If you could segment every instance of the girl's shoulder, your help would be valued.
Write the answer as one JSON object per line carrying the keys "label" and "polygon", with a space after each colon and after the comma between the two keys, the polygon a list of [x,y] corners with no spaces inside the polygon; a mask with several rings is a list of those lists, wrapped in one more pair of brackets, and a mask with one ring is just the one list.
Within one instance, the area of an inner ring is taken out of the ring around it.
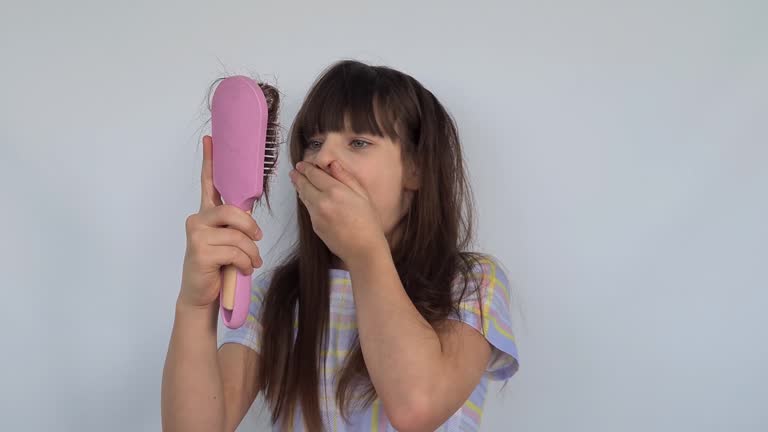
{"label": "girl's shoulder", "polygon": [[470,271],[458,277],[456,285],[457,300],[456,309],[449,317],[465,322],[485,336],[493,348],[492,357],[487,370],[489,377],[493,379],[505,379],[511,377],[518,369],[518,355],[512,320],[512,298],[508,276],[504,266],[498,258],[489,254],[477,254],[473,258]]}
{"label": "girl's shoulder", "polygon": [[251,291],[252,296],[258,297],[257,301],[262,301],[265,294],[269,288],[275,268],[271,269],[264,269],[254,274],[252,278]]}
{"label": "girl's shoulder", "polygon": [[474,285],[480,288],[486,288],[492,285],[503,285],[503,289],[508,289],[509,282],[508,277],[508,272],[502,261],[493,255],[488,253],[473,253],[469,261],[470,265],[458,273],[455,279],[456,285],[462,285],[465,280],[470,284]]}

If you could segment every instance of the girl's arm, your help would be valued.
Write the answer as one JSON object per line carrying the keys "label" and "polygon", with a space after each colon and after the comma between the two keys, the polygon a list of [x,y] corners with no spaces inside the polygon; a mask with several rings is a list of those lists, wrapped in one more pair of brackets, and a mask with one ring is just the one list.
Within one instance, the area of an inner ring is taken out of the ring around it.
{"label": "girl's arm", "polygon": [[258,356],[252,349],[236,344],[225,344],[217,353],[216,344],[216,330],[219,304],[215,303],[203,308],[184,306],[177,303],[174,324],[163,373],[161,395],[162,431],[234,431],[257,395],[255,372],[258,365]]}
{"label": "girl's arm", "polygon": [[491,347],[484,337],[469,325],[451,320],[438,332],[421,316],[405,292],[393,262],[388,245],[385,243],[374,247],[370,253],[361,255],[358,260],[348,263],[351,276],[359,336],[364,359],[373,384],[391,422],[396,429],[402,432],[435,430],[462,406],[481,379],[491,355]]}

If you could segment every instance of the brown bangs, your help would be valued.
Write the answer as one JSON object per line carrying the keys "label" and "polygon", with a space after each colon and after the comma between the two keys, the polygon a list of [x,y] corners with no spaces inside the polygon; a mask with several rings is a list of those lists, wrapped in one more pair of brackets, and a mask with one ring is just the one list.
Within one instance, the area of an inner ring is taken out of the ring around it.
{"label": "brown bangs", "polygon": [[397,133],[397,118],[394,111],[392,84],[385,70],[359,66],[357,62],[346,61],[338,64],[324,72],[319,80],[314,84],[312,92],[308,95],[303,111],[299,113],[296,120],[297,136],[305,142],[313,135],[349,130],[355,133],[386,137],[396,141],[400,138]]}

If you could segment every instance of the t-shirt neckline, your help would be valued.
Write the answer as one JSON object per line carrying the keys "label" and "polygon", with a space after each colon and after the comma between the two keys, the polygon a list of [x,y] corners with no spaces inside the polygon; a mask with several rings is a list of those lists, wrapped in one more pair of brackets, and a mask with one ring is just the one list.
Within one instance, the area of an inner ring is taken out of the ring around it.
{"label": "t-shirt neckline", "polygon": [[349,277],[349,271],[341,269],[335,268],[330,268],[329,270],[330,274],[334,276]]}

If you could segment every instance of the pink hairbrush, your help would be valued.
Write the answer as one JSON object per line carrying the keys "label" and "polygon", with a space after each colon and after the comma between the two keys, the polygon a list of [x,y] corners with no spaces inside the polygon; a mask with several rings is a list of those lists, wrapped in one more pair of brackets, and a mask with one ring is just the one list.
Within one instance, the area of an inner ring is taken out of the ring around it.
{"label": "pink hairbrush", "polygon": [[[260,84],[245,76],[232,76],[222,80],[214,91],[211,112],[212,132],[212,165],[213,183],[225,204],[234,205],[251,214],[262,195],[266,196],[268,181],[276,170],[278,144],[277,139],[277,114],[279,103],[279,95],[276,89],[266,84]],[[240,273],[232,264],[222,267],[222,287],[220,293],[220,313],[225,326],[235,329],[240,327],[245,323],[250,306],[251,276]]]}

